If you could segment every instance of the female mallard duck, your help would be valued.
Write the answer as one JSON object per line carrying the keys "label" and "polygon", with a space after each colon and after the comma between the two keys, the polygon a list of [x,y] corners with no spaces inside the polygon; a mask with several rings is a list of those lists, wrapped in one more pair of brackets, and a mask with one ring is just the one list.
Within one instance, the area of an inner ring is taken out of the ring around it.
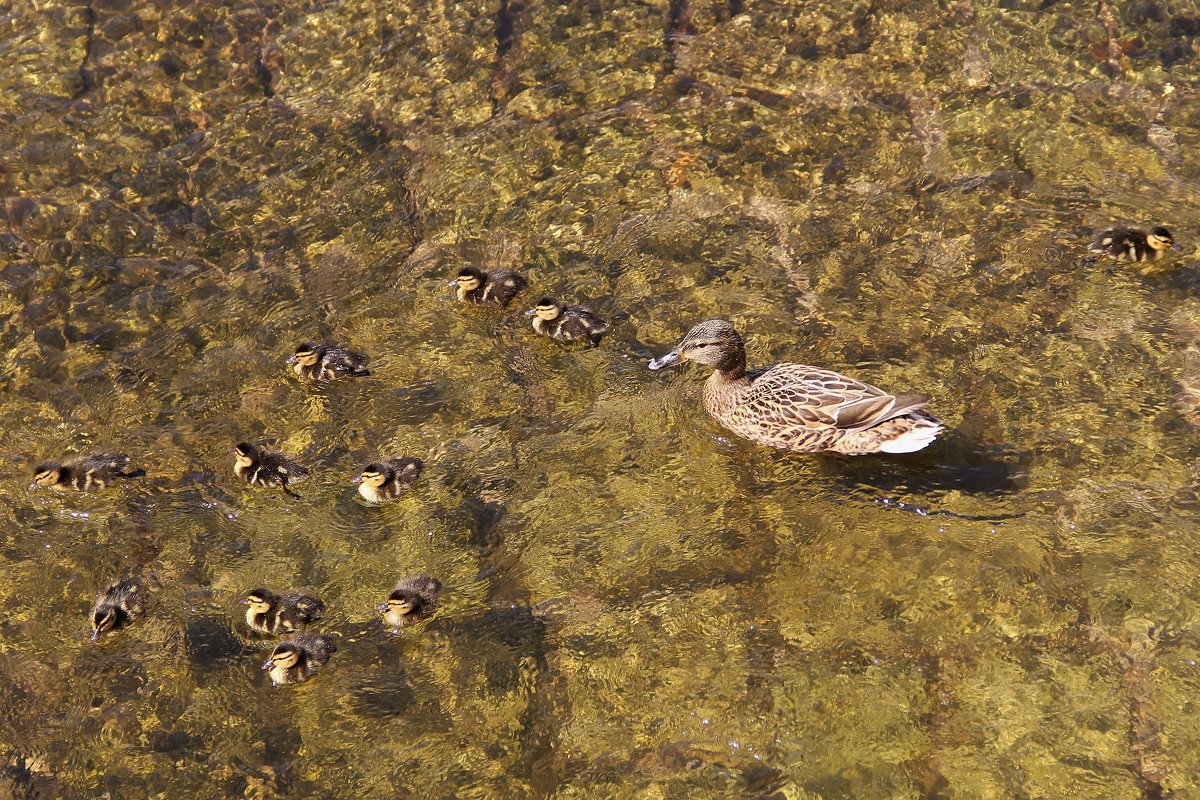
{"label": "female mallard duck", "polygon": [[368,502],[377,504],[398,498],[415,484],[423,469],[423,462],[418,459],[410,457],[387,458],[366,466],[355,480],[360,494]]}
{"label": "female mallard duck", "polygon": [[1106,255],[1118,261],[1140,262],[1157,260],[1169,250],[1179,250],[1170,232],[1165,227],[1154,227],[1147,231],[1135,228],[1117,227],[1098,233],[1089,246],[1088,251],[1102,256]]}
{"label": "female mallard duck", "polygon": [[115,480],[141,477],[146,474],[143,469],[127,470],[132,460],[124,453],[102,453],[70,460],[60,464],[48,461],[40,464],[35,468],[34,481],[29,488],[48,487],[60,491],[89,491],[102,489]]}
{"label": "female mallard duck", "polygon": [[142,582],[135,577],[112,583],[99,594],[92,611],[92,641],[98,640],[103,633],[124,628],[141,617],[144,611],[144,588]]}
{"label": "female mallard duck", "polygon": [[516,273],[500,270],[483,270],[468,265],[460,270],[456,279],[450,282],[450,286],[455,287],[458,301],[479,304],[490,304],[506,307],[516,295],[528,285],[526,279]]}
{"label": "female mallard duck", "polygon": [[308,679],[327,663],[331,655],[338,650],[332,637],[311,633],[297,635],[294,639],[279,644],[275,647],[270,657],[263,665],[263,670],[270,670],[270,676],[274,686],[292,683],[299,683]]}
{"label": "female mallard duck", "polygon": [[378,610],[383,613],[383,621],[396,632],[401,627],[415,623],[432,615],[438,606],[442,585],[437,579],[423,575],[402,578],[395,586],[385,603],[379,606]]}
{"label": "female mallard duck", "polygon": [[277,595],[264,587],[249,592],[242,602],[248,606],[245,617],[246,622],[251,629],[259,633],[277,635],[293,633],[321,617],[325,609],[324,603],[319,598],[298,594]]}
{"label": "female mallard duck", "polygon": [[828,450],[849,455],[914,452],[927,446],[943,428],[942,422],[924,410],[929,398],[922,394],[891,395],[873,386],[825,369],[785,362],[747,372],[744,342],[730,322],[710,319],[693,327],[675,350],[649,363],[653,371],[688,360],[716,368],[704,384],[703,401],[707,413],[729,430],[752,441],[796,452],[815,452]]}
{"label": "female mallard duck", "polygon": [[251,485],[258,486],[277,487],[290,496],[299,497],[288,486],[300,483],[310,477],[310,470],[282,453],[268,451],[250,443],[238,443],[233,450],[235,456],[234,473]]}
{"label": "female mallard duck", "polygon": [[587,339],[597,347],[610,325],[584,307],[567,304],[554,298],[545,297],[538,301],[535,307],[527,311],[525,315],[533,317],[532,326],[537,333],[559,341],[571,341],[579,339]]}
{"label": "female mallard duck", "polygon": [[365,377],[372,374],[366,367],[367,358],[362,354],[327,344],[305,342],[296,347],[295,355],[287,360],[299,379],[313,381],[332,381],[347,377]]}

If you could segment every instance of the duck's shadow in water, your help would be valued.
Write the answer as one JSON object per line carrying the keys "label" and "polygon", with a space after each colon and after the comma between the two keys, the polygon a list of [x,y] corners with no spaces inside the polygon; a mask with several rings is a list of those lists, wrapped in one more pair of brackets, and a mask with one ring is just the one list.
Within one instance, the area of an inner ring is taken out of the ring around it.
{"label": "duck's shadow in water", "polygon": [[[939,498],[949,493],[959,493],[976,497],[1009,498],[1027,488],[1031,454],[1005,445],[985,445],[956,432],[948,432],[927,450],[915,454],[895,455],[845,456],[829,454],[803,456],[782,452],[769,454],[776,470],[764,479],[761,469],[751,469],[747,490],[756,495],[771,494],[786,486],[794,487],[799,480],[810,485],[815,492],[842,497],[852,502],[865,500],[872,503],[925,514],[964,516],[938,507]],[[992,515],[971,515],[971,519],[1000,519],[1014,517],[1006,503],[1005,511]],[[796,458],[809,459],[807,464],[795,464]]]}

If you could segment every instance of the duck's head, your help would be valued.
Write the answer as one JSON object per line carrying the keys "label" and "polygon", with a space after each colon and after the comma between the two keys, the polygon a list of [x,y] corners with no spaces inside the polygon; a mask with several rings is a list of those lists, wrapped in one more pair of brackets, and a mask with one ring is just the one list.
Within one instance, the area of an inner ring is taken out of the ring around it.
{"label": "duck's head", "polygon": [[526,316],[535,316],[548,321],[558,318],[562,313],[565,308],[565,303],[554,298],[548,297],[544,297],[537,302],[534,308],[530,309],[526,312]]}
{"label": "duck's head", "polygon": [[261,457],[261,451],[256,445],[244,442],[238,444],[234,447],[233,452],[237,464],[245,467],[249,467],[258,462]]}
{"label": "duck's head", "polygon": [[481,270],[473,266],[467,266],[460,269],[456,279],[450,282],[450,286],[456,287],[463,292],[469,292],[478,288],[485,281],[485,273]]}
{"label": "duck's head", "polygon": [[115,606],[105,604],[96,609],[93,615],[93,632],[91,637],[92,641],[97,641],[104,632],[109,631],[115,628],[118,620],[117,610]]}
{"label": "duck's head", "polygon": [[699,323],[692,328],[674,350],[649,362],[649,369],[658,370],[686,361],[691,361],[725,371],[735,368],[739,364],[744,366],[745,356],[744,342],[732,324],[725,320],[713,319]]}
{"label": "duck's head", "polygon": [[1147,243],[1153,250],[1160,251],[1171,249],[1179,249],[1175,244],[1171,233],[1164,227],[1152,227],[1147,236]]}
{"label": "duck's head", "polygon": [[258,588],[250,592],[243,598],[242,603],[248,606],[254,612],[260,614],[268,612],[277,601],[277,596],[269,590],[264,588]]}
{"label": "duck's head", "polygon": [[374,488],[378,488],[385,484],[389,478],[389,470],[381,464],[373,463],[364,468],[356,481]]}
{"label": "duck's head", "polygon": [[298,646],[290,642],[285,642],[276,646],[268,660],[263,665],[264,670],[279,668],[286,670],[295,666],[299,661],[301,657],[301,651]]}
{"label": "duck's head", "polygon": [[61,466],[52,462],[43,462],[35,467],[33,484],[29,488],[44,487],[49,487],[53,486],[59,482],[61,475]]}
{"label": "duck's head", "polygon": [[321,346],[312,342],[305,342],[298,345],[293,356],[289,358],[287,363],[292,364],[299,363],[301,366],[308,367],[316,365],[320,358]]}

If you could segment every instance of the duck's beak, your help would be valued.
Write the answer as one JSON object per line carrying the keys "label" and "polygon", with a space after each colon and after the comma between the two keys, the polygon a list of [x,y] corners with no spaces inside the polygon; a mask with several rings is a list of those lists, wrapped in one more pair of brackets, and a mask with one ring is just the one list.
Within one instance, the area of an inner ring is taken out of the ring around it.
{"label": "duck's beak", "polygon": [[352,484],[358,485],[362,483],[363,479],[361,475],[357,475],[352,478]]}
{"label": "duck's beak", "polygon": [[386,611],[389,605],[385,602],[377,605],[377,612],[382,613]]}
{"label": "duck's beak", "polygon": [[446,284],[450,287],[452,287],[457,288],[458,284],[458,280],[456,279],[451,281]]}
{"label": "duck's beak", "polygon": [[286,360],[286,364],[290,365],[296,363],[298,359],[297,356],[293,355]]}
{"label": "duck's beak", "polygon": [[239,602],[243,605],[249,605],[250,601],[249,598],[242,598]]}
{"label": "duck's beak", "polygon": [[274,666],[274,662],[272,657],[264,663],[262,667],[263,670],[271,670]]}
{"label": "duck's beak", "polygon": [[657,358],[651,360],[648,365],[650,370],[660,370],[678,364],[684,359],[678,350],[674,350],[661,357]]}
{"label": "duck's beak", "polygon": [[98,628],[93,630],[93,632],[90,638],[92,642],[98,641],[101,635],[101,631]]}
{"label": "duck's beak", "polygon": [[537,308],[531,308],[524,312],[525,316],[530,317],[534,317],[537,313]]}
{"label": "duck's beak", "polygon": [[38,488],[38,484],[36,480],[29,484],[28,489],[32,490],[36,490]]}
{"label": "duck's beak", "polygon": [[1170,248],[1173,251],[1178,252],[1182,252],[1183,248],[1177,243],[1173,243]]}

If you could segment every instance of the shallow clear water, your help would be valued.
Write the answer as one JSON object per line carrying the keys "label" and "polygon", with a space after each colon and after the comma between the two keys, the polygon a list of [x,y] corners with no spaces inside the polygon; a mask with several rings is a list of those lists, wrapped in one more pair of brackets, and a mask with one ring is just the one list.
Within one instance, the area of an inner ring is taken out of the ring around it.
{"label": "shallow clear water", "polygon": [[[0,6],[0,308],[3,324],[0,742],[13,795],[52,797],[1155,797],[1198,793],[1200,502],[1200,326],[1198,319],[1200,12],[1193,3],[645,3],[266,3],[46,2]],[[746,336],[753,365],[788,359],[840,370],[898,391],[926,391],[953,429],[929,450],[909,457],[794,457],[730,438],[699,409],[700,370],[646,371],[696,320],[729,317]],[[310,684],[273,690],[259,667],[273,643],[247,636],[238,599],[256,585],[303,588],[324,597],[339,652]],[[27,491],[38,459],[103,449],[127,450],[150,476],[93,497]],[[1168,225],[1184,251],[1152,270],[1083,261],[1088,230],[1119,222]],[[568,349],[533,335],[520,311],[546,291],[585,303],[615,324],[600,349]],[[373,377],[327,389],[298,385],[282,363],[297,342],[325,337],[370,353]],[[268,441],[316,468],[296,500],[236,483],[229,449],[238,440]],[[107,581],[135,573],[158,585],[146,619],[91,644],[87,610]],[[435,620],[389,637],[373,610],[400,575],[435,574],[447,588]],[[532,286],[507,312],[458,306],[444,284],[465,263],[521,269]],[[358,504],[349,479],[379,454],[415,454],[429,467],[413,495],[382,509]]]}

